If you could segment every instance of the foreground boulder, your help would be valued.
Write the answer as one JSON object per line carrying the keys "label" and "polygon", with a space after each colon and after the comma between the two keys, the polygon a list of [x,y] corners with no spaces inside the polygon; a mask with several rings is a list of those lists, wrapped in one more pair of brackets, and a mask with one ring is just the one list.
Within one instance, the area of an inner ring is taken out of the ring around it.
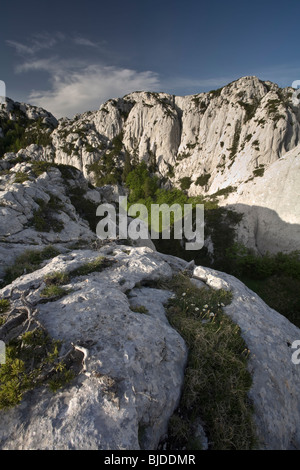
{"label": "foreground boulder", "polygon": [[[137,282],[155,280],[172,276],[171,267],[150,250],[136,248],[131,256],[124,248],[115,248],[114,255],[106,258],[116,261],[114,268],[74,278],[70,294],[58,300],[39,305],[38,319],[53,338],[63,340],[66,349],[72,343],[88,351],[85,368],[67,388],[54,394],[43,387],[28,393],[20,405],[11,410],[1,412],[0,423],[0,440],[2,449],[138,449],[142,446],[149,449],[156,449],[160,437],[166,432],[168,420],[179,401],[187,353],[184,341],[160,316],[163,304],[171,294],[163,291],[159,296],[154,292],[155,300],[148,315],[130,310],[130,301],[124,292],[134,287]],[[22,277],[1,292],[4,296],[13,288],[22,290],[32,288],[32,293],[27,298],[32,302],[40,298],[40,293],[45,285],[43,279],[51,272],[73,270],[99,257],[99,252],[83,251],[59,256],[38,271]],[[20,433],[20,425],[24,431]]]}
{"label": "foreground boulder", "polygon": [[[292,343],[300,338],[300,330],[268,306],[242,283],[232,276],[206,268],[195,267],[178,258],[160,254],[146,247],[130,247],[109,243],[98,251],[88,250],[71,251],[45,262],[40,269],[17,279],[0,291],[1,298],[8,298],[16,309],[22,301],[21,293],[26,293],[26,302],[37,309],[33,317],[53,338],[62,340],[62,355],[72,346],[81,351],[80,368],[74,380],[54,394],[44,385],[25,394],[21,403],[14,407],[0,412],[0,449],[155,449],[167,431],[169,418],[179,403],[187,358],[187,349],[180,335],[169,325],[165,315],[164,305],[172,293],[159,287],[158,281],[169,279],[176,272],[188,269],[193,278],[215,289],[231,289],[234,298],[224,311],[238,324],[250,352],[248,366],[254,380],[248,397],[254,405],[254,421],[257,429],[258,447],[262,449],[300,449],[299,423],[300,417],[300,400],[297,391],[300,385],[300,366],[292,362]],[[66,293],[60,299],[43,297],[47,276],[56,272],[68,273],[69,279],[65,285]],[[86,269],[100,257],[106,261],[102,270]]]}

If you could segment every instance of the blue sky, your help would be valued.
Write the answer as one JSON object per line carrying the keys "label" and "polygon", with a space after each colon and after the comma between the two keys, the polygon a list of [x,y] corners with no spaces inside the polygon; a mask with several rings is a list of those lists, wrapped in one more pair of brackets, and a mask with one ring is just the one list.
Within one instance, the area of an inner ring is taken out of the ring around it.
{"label": "blue sky", "polygon": [[284,1],[250,1],[154,0],[117,0],[106,2],[99,0],[72,1],[52,0],[48,2],[33,0],[17,1],[1,4],[0,55],[1,62],[0,79],[6,82],[7,96],[17,101],[23,101],[44,107],[58,117],[65,116],[71,117],[78,112],[96,109],[109,98],[120,97],[135,90],[164,91],[171,94],[184,95],[198,93],[222,86],[242,76],[255,75],[264,80],[271,80],[283,87],[291,85],[294,80],[300,79],[300,65],[298,44],[300,7],[299,0]]}

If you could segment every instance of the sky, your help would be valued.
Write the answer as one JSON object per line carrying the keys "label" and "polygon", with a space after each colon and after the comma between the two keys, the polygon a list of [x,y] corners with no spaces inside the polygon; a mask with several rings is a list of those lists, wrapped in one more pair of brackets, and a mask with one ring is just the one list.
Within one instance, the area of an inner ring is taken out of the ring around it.
{"label": "sky", "polygon": [[294,80],[300,80],[300,54],[298,44],[300,8],[300,0],[272,1],[256,0],[246,1],[228,0],[224,1],[180,0],[116,0],[112,1],[92,0],[52,0],[47,2],[38,0],[16,0],[0,4],[1,27],[0,32],[0,79],[6,83],[6,93],[9,98],[45,108],[58,118],[97,109],[108,99],[120,97],[134,91],[159,91],[182,96],[216,89],[244,76],[254,75],[263,80],[270,80],[282,87],[291,86]]}

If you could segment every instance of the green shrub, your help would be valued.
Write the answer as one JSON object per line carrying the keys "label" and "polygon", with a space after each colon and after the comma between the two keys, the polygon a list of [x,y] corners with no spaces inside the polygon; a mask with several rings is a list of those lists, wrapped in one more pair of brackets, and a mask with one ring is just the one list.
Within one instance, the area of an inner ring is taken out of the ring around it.
{"label": "green shrub", "polygon": [[244,122],[246,122],[253,118],[259,105],[259,101],[255,99],[254,98],[253,103],[249,103],[241,101],[238,101],[238,104],[244,108],[246,113],[245,119]]}
{"label": "green shrub", "polygon": [[195,184],[198,185],[203,186],[207,185],[208,182],[211,176],[211,174],[209,173],[205,174],[203,174],[196,179]]}
{"label": "green shrub", "polygon": [[159,186],[157,177],[151,175],[147,167],[146,162],[142,161],[129,173],[126,179],[126,185],[129,190],[129,202],[136,202],[140,200],[140,199],[153,198]]}
{"label": "green shrub", "polygon": [[48,203],[41,199],[36,200],[40,208],[33,212],[33,216],[31,220],[31,224],[37,231],[44,232],[49,232],[52,230],[55,232],[61,232],[64,227],[64,223],[56,218],[57,213],[64,207],[60,199],[55,196],[51,195]]}
{"label": "green shrub", "polygon": [[29,180],[29,178],[27,174],[22,172],[16,172],[15,175],[15,181],[13,182],[18,183],[22,183]]}
{"label": "green shrub", "polygon": [[264,167],[260,167],[262,168],[258,168],[254,170],[253,169],[253,174],[256,178],[257,176],[262,177],[264,175],[264,171],[265,171]]}
{"label": "green shrub", "polygon": [[0,157],[1,159],[6,152],[13,152],[17,153],[20,149],[25,148],[31,144],[44,145],[42,146],[50,145],[52,142],[51,135],[53,128],[42,122],[42,118],[38,118],[37,120],[32,120],[28,119],[25,113],[24,113],[15,105],[13,112],[15,119],[0,119],[0,126],[3,131],[4,137],[0,139]]}
{"label": "green shrub", "polygon": [[237,188],[232,186],[228,186],[226,187],[221,189],[214,193],[211,197],[217,197],[221,196],[228,197],[228,195],[236,190]]}
{"label": "green shrub", "polygon": [[9,310],[10,306],[10,301],[7,299],[0,299],[0,315],[7,312]]}
{"label": "green shrub", "polygon": [[93,172],[95,180],[95,186],[100,187],[109,184],[114,185],[121,184],[122,178],[122,169],[117,166],[117,162],[114,155],[110,152],[107,152],[102,155],[100,159],[92,163],[86,167],[88,172]]}
{"label": "green shrub", "polygon": [[5,324],[6,319],[6,315],[10,308],[10,301],[7,299],[0,299],[0,327],[4,322]]}
{"label": "green shrub", "polygon": [[185,152],[180,153],[182,154],[178,154],[176,159],[177,161],[181,161],[185,159],[190,157],[191,155],[192,154]]}
{"label": "green shrub", "polygon": [[188,190],[190,187],[192,183],[191,177],[184,177],[180,179],[180,184],[181,190]]}
{"label": "green shrub", "polygon": [[86,190],[76,187],[72,188],[70,187],[68,191],[68,195],[72,204],[75,208],[80,217],[84,219],[88,222],[90,228],[94,233],[96,230],[97,221],[96,216],[96,212],[98,204],[91,201],[84,197],[86,193]]}
{"label": "green shrub", "polygon": [[209,92],[212,96],[212,98],[215,98],[220,96],[222,91],[224,87],[221,87],[221,88],[214,90],[209,91]]}
{"label": "green shrub", "polygon": [[46,172],[50,169],[50,168],[55,166],[56,165],[51,162],[41,161],[32,161],[31,163],[32,167],[32,171],[35,177],[37,177]]}
{"label": "green shrub", "polygon": [[[20,403],[23,397],[24,393],[37,387],[42,385],[51,385],[53,391],[52,381],[56,382],[61,386],[66,385],[75,375],[71,369],[67,369],[65,364],[59,360],[59,351],[61,346],[60,342],[52,339],[42,330],[38,328],[22,335],[7,345],[6,350],[6,363],[1,365],[0,370],[0,409],[4,409],[16,406]],[[50,375],[50,384],[47,380],[47,375]]]}
{"label": "green shrub", "polygon": [[240,122],[236,122],[234,135],[233,138],[232,147],[228,150],[230,150],[229,158],[232,160],[232,164],[233,162],[237,152],[238,152],[240,136],[241,132],[241,126]]}

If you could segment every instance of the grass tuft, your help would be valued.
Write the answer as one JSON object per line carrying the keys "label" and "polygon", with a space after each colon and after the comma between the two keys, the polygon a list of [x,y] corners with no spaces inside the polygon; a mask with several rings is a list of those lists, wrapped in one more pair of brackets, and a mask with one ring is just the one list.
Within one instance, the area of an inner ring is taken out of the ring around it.
{"label": "grass tuft", "polygon": [[193,450],[201,447],[201,443],[197,443],[194,439],[196,422],[199,416],[204,423],[209,439],[211,448],[217,450],[249,449],[253,448],[256,442],[255,433],[252,421],[252,408],[247,395],[252,382],[251,377],[247,369],[247,359],[249,352],[241,336],[239,327],[230,320],[223,312],[223,307],[231,302],[232,293],[224,290],[214,290],[206,287],[198,288],[185,276],[181,274],[173,278],[169,286],[175,294],[168,304],[167,313],[169,321],[186,341],[189,351],[188,361],[185,373],[184,387],[179,408],[170,421],[169,431],[170,449],[186,448]]}
{"label": "grass tuft", "polygon": [[50,245],[41,250],[26,250],[20,255],[16,258],[14,264],[6,269],[3,282],[1,288],[9,284],[19,277],[26,273],[30,273],[40,268],[41,263],[45,260],[47,260],[59,255],[60,253],[57,249]]}

